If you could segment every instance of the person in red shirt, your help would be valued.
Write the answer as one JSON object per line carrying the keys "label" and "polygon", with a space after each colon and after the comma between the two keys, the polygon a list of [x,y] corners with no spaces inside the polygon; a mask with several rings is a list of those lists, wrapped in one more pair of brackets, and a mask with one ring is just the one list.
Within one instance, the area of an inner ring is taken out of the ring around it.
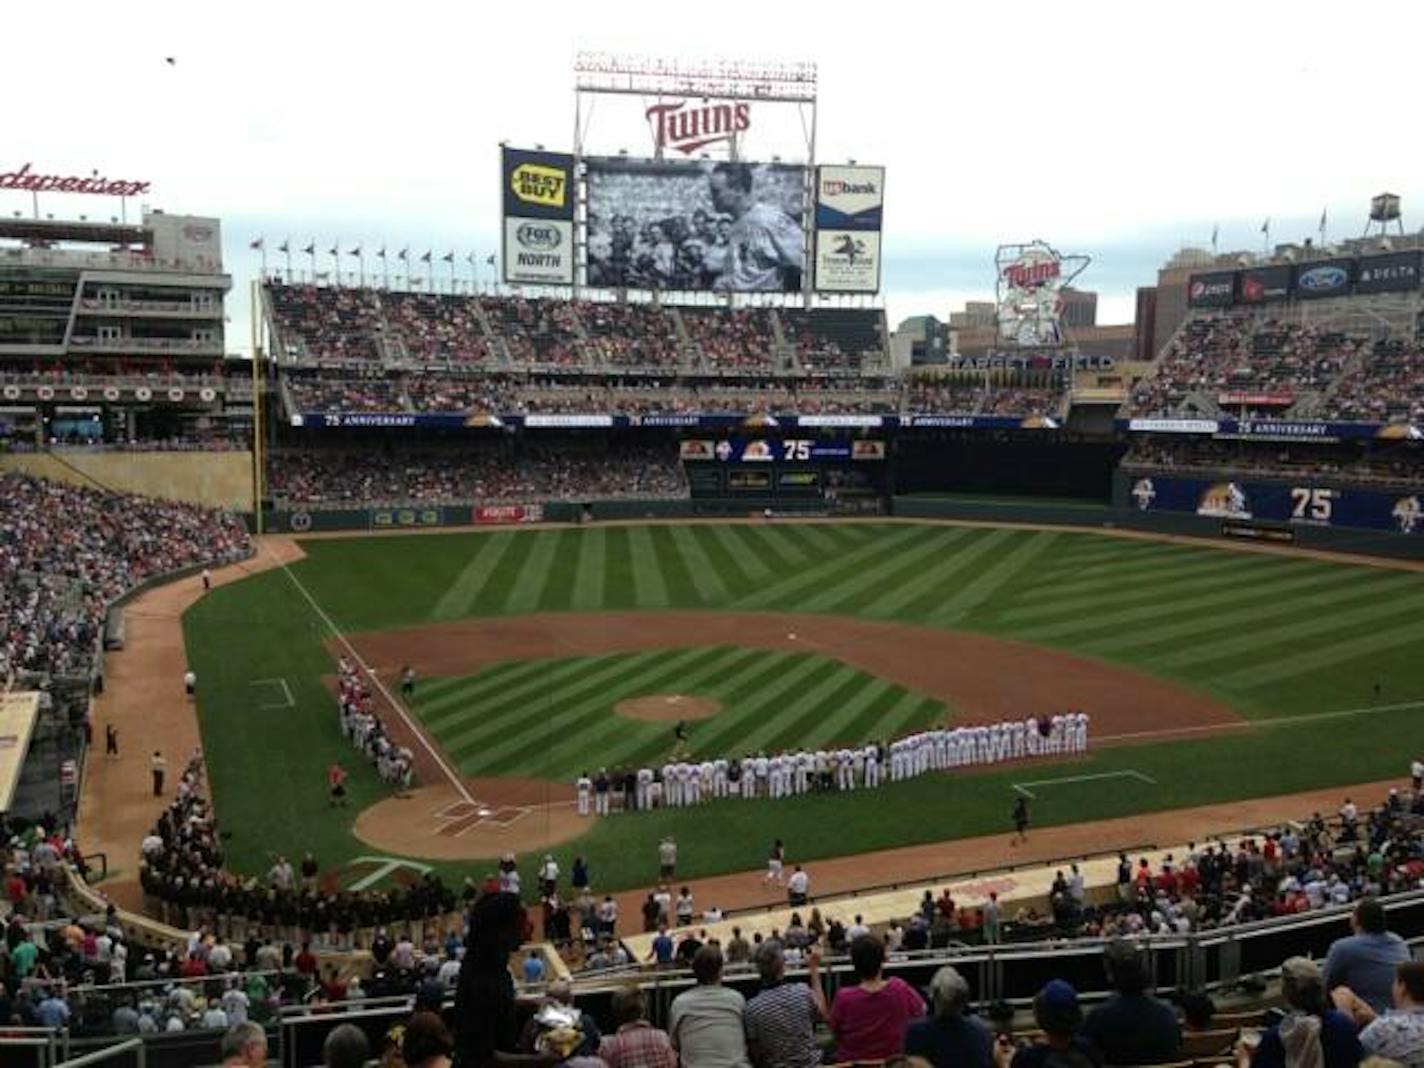
{"label": "person in red shirt", "polygon": [[309,942],[303,942],[300,951],[293,960],[293,965],[298,974],[308,978],[316,976],[318,966],[316,956],[311,952]]}
{"label": "person in red shirt", "polygon": [[339,760],[329,766],[327,773],[327,778],[329,790],[329,803],[333,806],[346,804],[346,791],[345,784],[348,774]]}
{"label": "person in red shirt", "polygon": [[180,974],[185,978],[199,978],[207,974],[207,969],[203,960],[195,955],[185,957],[180,967]]}
{"label": "person in red shirt", "polygon": [[844,985],[837,993],[831,1007],[829,1023],[836,1040],[836,1060],[841,1061],[878,1061],[902,1054],[908,1021],[925,1015],[926,1006],[919,994],[899,977],[883,978],[884,945],[875,935],[864,935],[853,940],[850,949],[851,962],[858,982],[854,985]]}

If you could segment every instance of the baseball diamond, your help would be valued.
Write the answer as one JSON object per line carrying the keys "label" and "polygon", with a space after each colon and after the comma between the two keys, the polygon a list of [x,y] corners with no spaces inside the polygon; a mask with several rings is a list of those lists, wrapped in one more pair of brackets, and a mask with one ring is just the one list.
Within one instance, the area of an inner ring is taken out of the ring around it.
{"label": "baseball diamond", "polygon": [[[798,522],[623,525],[300,541],[304,559],[217,590],[184,616],[190,658],[207,684],[199,711],[214,793],[230,832],[229,859],[240,870],[261,871],[270,852],[315,847],[335,861],[378,851],[424,859],[455,873],[481,873],[500,852],[556,843],[562,861],[582,852],[608,888],[641,885],[656,842],[669,831],[687,834],[684,868],[691,876],[756,867],[768,827],[808,858],[983,833],[1000,825],[1015,783],[1064,779],[1034,815],[1039,826],[1382,777],[1419,737],[1424,671],[1413,652],[1424,633],[1416,621],[1424,596],[1414,573],[1384,568],[1073,532],[884,521]],[[660,762],[674,749],[671,725],[620,716],[619,702],[673,693],[718,701],[720,712],[687,725],[690,753],[731,755],[890,738],[924,726],[1084,708],[1095,723],[1091,746],[1064,770],[980,767],[883,786],[873,806],[853,794],[817,794],[768,802],[730,801],[602,819],[572,817],[572,779],[598,766]],[[345,751],[330,690],[333,659],[359,657],[394,702],[400,671],[414,668],[415,690],[390,729],[416,753],[416,797],[388,800],[370,767],[351,771],[360,821],[329,815],[309,767]],[[246,678],[288,679],[297,708],[254,707]],[[309,814],[299,831],[265,818],[276,803]],[[479,808],[465,807],[441,769],[450,769]],[[259,750],[239,742],[256,734],[273,743]]]}

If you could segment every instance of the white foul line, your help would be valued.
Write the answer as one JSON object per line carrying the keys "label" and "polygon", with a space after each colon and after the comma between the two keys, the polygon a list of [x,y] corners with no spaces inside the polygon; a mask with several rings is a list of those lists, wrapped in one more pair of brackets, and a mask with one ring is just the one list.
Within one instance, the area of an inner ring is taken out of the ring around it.
{"label": "white foul line", "polygon": [[1011,784],[1014,790],[1031,799],[1036,799],[1036,795],[1026,788],[1030,786],[1053,785],[1120,778],[1133,778],[1152,785],[1157,785],[1157,781],[1149,776],[1133,769],[1123,770],[1086,775],[1070,776]]}
{"label": "white foul line", "polygon": [[1294,716],[1289,715],[1255,719],[1247,719],[1211,724],[1094,736],[1095,741],[1106,742],[1165,737],[1196,733],[1206,733],[1263,727],[1291,726],[1319,721],[1424,707],[1424,699],[1397,703],[1327,711]]}
{"label": "white foul line", "polygon": [[277,685],[282,688],[285,698],[285,704],[265,704],[259,707],[266,709],[296,708],[296,703],[287,682],[284,677],[249,680],[249,685],[253,686],[262,685]]}
{"label": "white foul line", "polygon": [[365,676],[369,678],[440,768],[451,784],[466,802],[476,806],[475,800],[458,774],[452,770],[440,752],[434,747],[413,721],[402,704],[398,702],[374,672],[364,661],[351,643],[286,564],[267,546],[268,553],[338,640],[348,651]]}

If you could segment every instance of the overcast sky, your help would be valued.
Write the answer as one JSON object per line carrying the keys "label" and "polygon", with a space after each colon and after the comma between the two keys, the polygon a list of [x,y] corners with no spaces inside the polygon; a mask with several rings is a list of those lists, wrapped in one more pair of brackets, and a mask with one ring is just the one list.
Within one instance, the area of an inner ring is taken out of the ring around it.
{"label": "overcast sky", "polygon": [[[819,65],[818,159],[887,165],[883,293],[892,320],[992,296],[995,245],[1038,238],[1095,259],[1078,283],[1102,293],[1100,321],[1130,321],[1134,289],[1183,244],[1207,245],[1219,225],[1221,248],[1260,248],[1265,217],[1275,241],[1313,236],[1325,208],[1331,237],[1359,235],[1370,196],[1385,189],[1402,194],[1406,227],[1424,222],[1424,150],[1414,125],[1419,82],[1413,54],[1424,30],[1424,2],[1145,2],[773,3],[559,2],[365,5],[258,1],[231,8],[188,3],[104,3],[12,4],[2,17],[7,43],[0,120],[0,172],[30,161],[37,170],[152,180],[151,207],[221,217],[233,290],[229,348],[247,345],[246,284],[259,267],[251,239],[358,243],[488,254],[497,247],[497,143],[570,148],[574,127],[571,61],[580,48],[691,58],[810,59]],[[599,148],[647,152],[649,140],[636,112],[609,104],[594,110],[587,130]],[[766,119],[757,150],[792,158],[805,157],[798,125]],[[111,215],[117,206],[96,198],[43,197],[42,212]],[[0,211],[29,210],[29,195],[0,192]]]}

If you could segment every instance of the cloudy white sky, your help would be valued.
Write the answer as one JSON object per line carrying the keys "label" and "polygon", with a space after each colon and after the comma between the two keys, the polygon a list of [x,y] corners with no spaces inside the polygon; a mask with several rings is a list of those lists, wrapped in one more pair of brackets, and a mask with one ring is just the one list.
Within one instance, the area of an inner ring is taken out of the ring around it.
{"label": "cloudy white sky", "polygon": [[[1387,189],[1403,195],[1406,226],[1424,221],[1424,150],[1413,127],[1419,83],[1411,52],[1424,34],[1424,2],[1242,2],[951,2],[674,4],[645,0],[591,2],[342,4],[304,3],[19,3],[4,11],[5,91],[0,106],[0,172],[31,161],[37,170],[144,178],[153,181],[152,207],[222,217],[228,267],[236,279],[230,347],[247,344],[246,282],[259,268],[252,238],[355,245],[491,251],[497,246],[497,143],[569,147],[573,130],[572,56],[584,48],[695,58],[812,59],[820,66],[819,159],[886,164],[884,297],[892,320],[992,295],[994,246],[1038,237],[1095,259],[1079,283],[1103,294],[1101,320],[1129,321],[1134,289],[1183,244],[1206,245],[1219,225],[1221,248],[1260,248],[1266,216],[1276,240],[1312,236],[1326,208],[1332,237],[1359,234],[1370,195]],[[647,137],[634,112],[595,111],[589,131],[605,145],[644,151]],[[108,215],[111,204],[50,196],[41,211]],[[28,195],[0,192],[0,211],[29,210]]]}

